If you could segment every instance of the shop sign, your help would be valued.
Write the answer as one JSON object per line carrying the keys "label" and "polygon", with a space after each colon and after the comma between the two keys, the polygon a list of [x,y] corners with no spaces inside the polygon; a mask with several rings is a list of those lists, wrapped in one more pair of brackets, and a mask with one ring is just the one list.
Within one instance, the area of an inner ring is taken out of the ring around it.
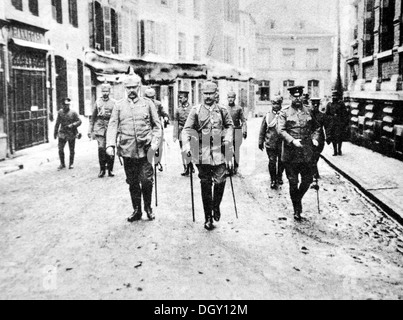
{"label": "shop sign", "polygon": [[45,69],[46,67],[46,61],[44,57],[44,56],[37,55],[30,53],[22,51],[18,52],[14,52],[12,58],[12,66],[15,67],[25,68],[36,69]]}
{"label": "shop sign", "polygon": [[34,31],[22,28],[16,26],[12,26],[10,29],[10,37],[32,42],[39,43],[41,44],[45,43],[45,39],[44,34]]}

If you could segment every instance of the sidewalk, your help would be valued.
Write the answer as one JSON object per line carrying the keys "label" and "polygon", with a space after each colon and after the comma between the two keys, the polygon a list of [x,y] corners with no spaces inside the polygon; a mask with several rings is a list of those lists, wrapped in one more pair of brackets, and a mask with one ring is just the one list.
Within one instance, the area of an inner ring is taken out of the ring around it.
{"label": "sidewalk", "polygon": [[403,162],[396,159],[390,158],[362,147],[357,146],[351,143],[343,143],[343,156],[333,156],[333,146],[326,146],[322,155],[323,159],[362,190],[362,191],[391,215],[401,222],[403,221]]}
{"label": "sidewalk", "polygon": [[[0,162],[0,180],[2,175],[9,174],[22,170],[34,170],[43,165],[50,163],[55,163],[55,168],[59,165],[58,146],[57,140],[52,140],[51,142],[19,151],[15,153],[12,157]],[[92,146],[90,145],[91,141],[88,138],[84,137],[82,139],[76,141],[76,154],[80,154]],[[67,153],[66,159],[68,159],[69,152],[68,145],[66,145],[65,149],[66,155]]]}

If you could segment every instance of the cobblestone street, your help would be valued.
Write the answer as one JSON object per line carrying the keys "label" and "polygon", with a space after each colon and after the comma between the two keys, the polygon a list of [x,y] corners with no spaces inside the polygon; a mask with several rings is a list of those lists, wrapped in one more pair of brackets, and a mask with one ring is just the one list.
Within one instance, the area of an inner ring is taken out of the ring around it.
{"label": "cobblestone street", "polygon": [[310,190],[304,199],[304,222],[294,223],[286,178],[283,189],[276,191],[270,189],[266,154],[257,150],[257,139],[261,118],[250,120],[250,136],[243,145],[240,174],[233,180],[238,203],[239,220],[235,215],[229,180],[222,206],[223,219],[212,233],[203,229],[203,217],[199,179],[195,177],[196,224],[192,222],[189,179],[180,176],[181,169],[179,147],[172,142],[172,127],[166,133],[169,145],[163,173],[158,175],[159,207],[155,209],[157,221],[128,224],[125,219],[131,214],[130,198],[122,167],[116,160],[116,178],[97,179],[97,142],[78,141],[76,169],[57,172],[57,149],[51,150],[53,158],[39,166],[0,177],[0,299],[7,299],[403,299],[403,228],[372,204],[350,183],[321,161],[320,168],[322,178],[320,195],[321,213],[318,213],[316,191]]}

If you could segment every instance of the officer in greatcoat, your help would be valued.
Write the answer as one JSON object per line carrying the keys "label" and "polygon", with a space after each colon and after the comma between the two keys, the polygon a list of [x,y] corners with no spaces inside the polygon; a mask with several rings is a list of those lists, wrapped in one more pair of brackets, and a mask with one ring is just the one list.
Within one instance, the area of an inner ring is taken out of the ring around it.
{"label": "officer in greatcoat", "polygon": [[182,163],[184,168],[184,172],[180,175],[185,176],[189,176],[189,171],[190,169],[187,163],[187,159],[186,154],[183,150],[182,132],[184,127],[192,108],[188,102],[189,96],[189,92],[184,90],[178,92],[179,105],[175,113],[174,119],[173,142],[179,141],[180,149],[181,149]]}
{"label": "officer in greatcoat", "polygon": [[119,157],[123,158],[125,172],[130,189],[131,198],[134,211],[131,217],[127,218],[129,222],[139,221],[142,217],[141,196],[143,196],[144,204],[144,209],[149,220],[154,220],[155,216],[151,207],[153,186],[154,180],[153,160],[161,141],[161,124],[154,104],[148,99],[139,97],[139,92],[141,84],[141,79],[131,70],[129,75],[126,75],[123,82],[126,89],[127,97],[118,102],[112,113],[107,134],[107,152],[110,156],[114,156],[116,150]]}
{"label": "officer in greatcoat", "polygon": [[244,114],[243,108],[235,103],[237,97],[235,92],[230,91],[228,94],[228,105],[227,109],[230,114],[234,124],[233,141],[235,155],[234,160],[234,174],[237,174],[239,166],[240,160],[240,148],[242,144],[243,139],[247,139],[247,120]]}
{"label": "officer in greatcoat", "polygon": [[349,121],[349,116],[347,108],[343,101],[340,98],[338,91],[334,90],[332,93],[332,102],[329,102],[326,108],[326,114],[328,118],[328,126],[326,131],[327,137],[327,143],[332,143],[334,150],[334,156],[342,156],[342,147],[343,141],[345,141],[347,137],[347,132]]}
{"label": "officer in greatcoat", "polygon": [[69,169],[74,169],[75,149],[75,144],[78,133],[77,128],[83,123],[80,119],[78,114],[74,111],[70,109],[71,102],[70,98],[67,97],[62,100],[63,102],[63,106],[61,110],[59,110],[56,123],[54,130],[54,138],[57,139],[58,137],[58,146],[60,162],[60,167],[59,165],[58,170],[62,170],[66,168],[65,161],[65,157],[64,148],[68,142],[70,154],[69,161]]}
{"label": "officer in greatcoat", "polygon": [[217,85],[212,82],[207,82],[203,84],[204,104],[193,107],[183,130],[184,149],[187,155],[191,155],[192,161],[197,165],[201,182],[201,187],[202,199],[205,216],[205,228],[210,231],[214,229],[213,219],[218,222],[221,217],[220,206],[224,193],[228,170],[233,171],[233,123],[227,108],[221,106],[216,103],[216,99]]}
{"label": "officer in greatcoat", "polygon": [[[318,126],[313,118],[309,109],[302,101],[303,85],[289,88],[292,102],[290,106],[283,109],[280,114],[278,122],[278,130],[280,135],[283,139],[283,149],[282,160],[286,169],[286,173],[290,186],[290,194],[294,210],[294,217],[296,221],[301,221],[302,205],[302,200],[306,192],[308,191],[313,180],[312,165],[314,153],[314,146],[319,147],[319,130]],[[301,183],[299,183],[299,176],[301,176]]]}
{"label": "officer in greatcoat", "polygon": [[320,176],[318,169],[318,164],[320,156],[324,149],[325,143],[325,137],[326,115],[320,111],[321,99],[315,97],[311,99],[311,114],[313,118],[316,122],[319,128],[319,137],[318,141],[319,145],[314,147],[313,170],[314,178],[319,180]]}
{"label": "officer in greatcoat", "polygon": [[102,96],[97,100],[93,109],[92,115],[90,120],[89,131],[88,136],[97,140],[98,144],[98,155],[100,167],[100,172],[98,176],[99,178],[103,178],[106,173],[106,169],[108,170],[108,174],[110,177],[114,177],[113,171],[114,167],[115,157],[111,157],[107,155],[106,150],[106,138],[110,117],[111,119],[112,112],[116,104],[116,101],[110,97],[111,89],[111,85],[107,83],[101,84],[101,92]]}
{"label": "officer in greatcoat", "polygon": [[272,101],[272,106],[269,111],[264,118],[262,122],[259,137],[259,149],[263,152],[265,147],[269,160],[269,171],[271,179],[271,189],[276,189],[283,184],[283,176],[284,168],[281,157],[282,155],[282,139],[278,132],[278,120],[282,106],[283,99],[280,97],[276,97],[276,99]]}

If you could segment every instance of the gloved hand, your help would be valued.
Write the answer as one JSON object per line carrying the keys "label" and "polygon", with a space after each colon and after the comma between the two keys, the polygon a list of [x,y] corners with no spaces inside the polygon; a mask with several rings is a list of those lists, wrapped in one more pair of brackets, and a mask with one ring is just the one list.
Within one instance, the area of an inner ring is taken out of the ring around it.
{"label": "gloved hand", "polygon": [[317,147],[319,146],[319,142],[315,139],[312,140],[314,146]]}
{"label": "gloved hand", "polygon": [[155,152],[159,149],[159,147],[156,143],[152,143],[151,146],[151,150]]}
{"label": "gloved hand", "polygon": [[299,139],[294,139],[296,140],[292,140],[294,141],[292,142],[295,147],[299,148],[303,148],[302,143],[301,145],[301,140]]}
{"label": "gloved hand", "polygon": [[243,138],[246,139],[247,139],[247,132],[243,133]]}
{"label": "gloved hand", "polygon": [[225,161],[227,170],[231,173],[229,174],[232,174],[234,169],[234,166],[232,158],[229,160],[227,160]]}
{"label": "gloved hand", "polygon": [[57,132],[55,135],[54,133],[54,139],[57,140],[58,136]]}
{"label": "gloved hand", "polygon": [[73,128],[73,124],[71,124],[67,126],[67,128],[72,129]]}
{"label": "gloved hand", "polygon": [[111,157],[114,157],[115,153],[115,151],[114,147],[108,147],[106,150],[107,155]]}
{"label": "gloved hand", "polygon": [[159,158],[160,154],[160,150],[158,148],[155,153],[155,157],[158,158]]}
{"label": "gloved hand", "polygon": [[91,139],[92,139],[92,133],[88,133],[88,138]]}
{"label": "gloved hand", "polygon": [[264,151],[264,145],[263,144],[259,144],[259,149],[262,151]]}

